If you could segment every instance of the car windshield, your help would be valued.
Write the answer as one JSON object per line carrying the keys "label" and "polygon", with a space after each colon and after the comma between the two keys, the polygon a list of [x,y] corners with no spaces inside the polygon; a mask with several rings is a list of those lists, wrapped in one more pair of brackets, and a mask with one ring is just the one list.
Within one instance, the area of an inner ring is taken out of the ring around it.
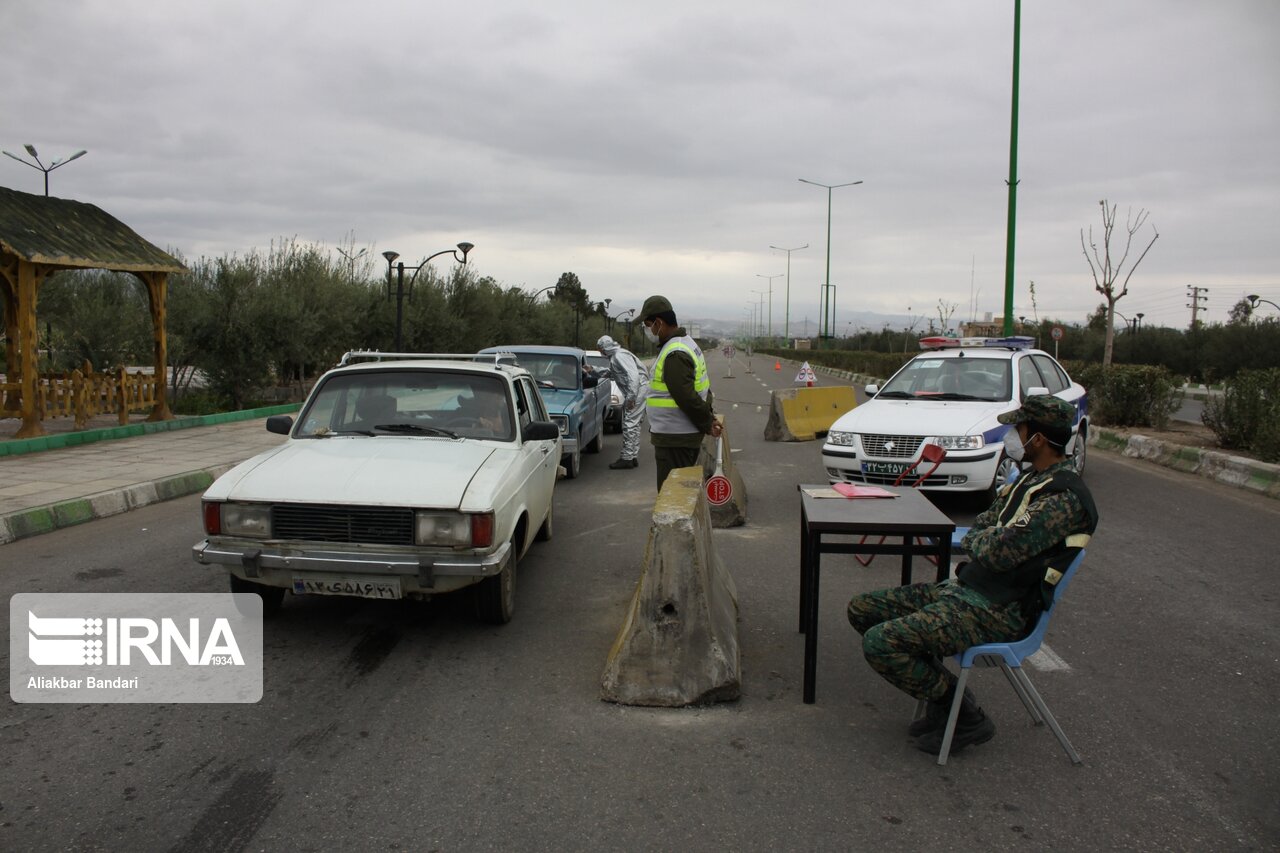
{"label": "car windshield", "polygon": [[579,387],[581,370],[577,356],[542,353],[519,352],[514,354],[518,365],[528,371],[540,386],[566,390],[575,390]]}
{"label": "car windshield", "polygon": [[341,434],[386,435],[434,435],[455,438],[476,438],[509,441],[515,438],[507,385],[501,377],[446,371],[412,371],[388,369],[337,374],[325,380],[300,414],[297,438],[319,438]]}
{"label": "car windshield", "polygon": [[588,353],[585,358],[588,365],[598,371],[609,371],[611,364],[610,359],[602,354],[594,354]]}
{"label": "car windshield", "polygon": [[877,397],[905,399],[926,398],[948,400],[965,400],[991,402],[1008,402],[1012,396],[1009,360],[976,357],[950,358],[923,355],[917,357],[900,370],[878,393]]}

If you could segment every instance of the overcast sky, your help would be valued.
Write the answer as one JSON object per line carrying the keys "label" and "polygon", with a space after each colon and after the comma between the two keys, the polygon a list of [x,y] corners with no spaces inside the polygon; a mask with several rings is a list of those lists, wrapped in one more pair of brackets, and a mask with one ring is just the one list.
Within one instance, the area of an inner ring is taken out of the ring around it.
{"label": "overcast sky", "polygon": [[[764,314],[782,332],[788,256],[769,247],[810,247],[791,254],[790,307],[793,332],[815,331],[827,249],[827,190],[799,182],[864,183],[831,193],[830,281],[836,286],[836,327],[844,335],[856,311],[936,316],[939,299],[959,306],[954,319],[1003,310],[1014,0],[920,0],[916,2],[604,2],[241,0],[4,0],[0,5],[0,148],[19,154],[32,142],[46,164],[84,148],[89,154],[50,174],[51,194],[97,204],[159,246],[192,258],[265,250],[281,238],[368,250],[370,275],[384,271],[380,252],[394,248],[407,263],[466,239],[476,272],[533,291],[575,271],[594,300],[610,298],[612,313],[664,292],[682,316],[746,320],[766,290]],[[1280,3],[1275,0],[1030,0],[1023,4],[1015,314],[1080,321],[1100,301],[1081,250],[1080,228],[1101,229],[1100,199],[1151,212],[1130,259],[1159,234],[1117,309],[1148,324],[1187,325],[1187,285],[1207,286],[1207,319],[1218,321],[1247,292],[1280,302]],[[40,194],[41,173],[0,156],[0,185]]]}

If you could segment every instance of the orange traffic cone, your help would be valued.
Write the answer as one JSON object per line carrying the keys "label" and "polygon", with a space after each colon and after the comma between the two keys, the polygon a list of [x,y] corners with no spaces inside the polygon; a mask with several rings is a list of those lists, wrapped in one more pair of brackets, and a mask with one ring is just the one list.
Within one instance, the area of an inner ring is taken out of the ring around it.
{"label": "orange traffic cone", "polygon": [[775,360],[775,372],[780,371],[780,361]]}

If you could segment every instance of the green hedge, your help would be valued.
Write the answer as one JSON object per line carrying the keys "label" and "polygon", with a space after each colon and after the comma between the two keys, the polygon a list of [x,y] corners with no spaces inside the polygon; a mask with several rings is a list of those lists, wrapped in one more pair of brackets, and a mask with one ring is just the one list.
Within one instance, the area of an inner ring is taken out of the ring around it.
{"label": "green hedge", "polygon": [[1085,387],[1088,393],[1090,412],[1096,424],[1114,426],[1142,426],[1158,429],[1165,429],[1172,414],[1181,404],[1183,396],[1177,378],[1165,367],[1114,364],[1107,368],[1096,364],[1085,366],[1072,374],[1073,378]]}
{"label": "green hedge", "polygon": [[1203,417],[1204,422],[1217,436],[1222,447],[1249,450],[1266,462],[1280,462],[1280,367],[1262,370],[1242,370],[1231,380],[1225,384],[1222,395],[1211,396],[1206,400]]}

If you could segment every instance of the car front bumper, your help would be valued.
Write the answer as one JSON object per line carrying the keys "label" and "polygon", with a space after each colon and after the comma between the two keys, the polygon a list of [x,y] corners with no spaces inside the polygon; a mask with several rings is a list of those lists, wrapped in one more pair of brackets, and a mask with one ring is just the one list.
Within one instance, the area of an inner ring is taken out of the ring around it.
{"label": "car front bumper", "polygon": [[398,578],[405,593],[435,593],[451,591],[499,573],[507,561],[512,543],[506,542],[492,552],[483,554],[430,552],[372,547],[347,550],[319,547],[314,543],[257,542],[220,537],[203,540],[192,547],[194,561],[203,565],[224,565],[236,576],[264,585],[293,588],[296,577],[321,576]]}
{"label": "car front bumper", "polygon": [[[963,492],[978,491],[990,488],[995,477],[1000,456],[1000,448],[988,446],[982,450],[965,453],[951,452],[943,463],[919,486],[928,490]],[[822,460],[830,482],[864,483],[889,486],[894,483],[903,468],[910,465],[914,460],[865,458],[852,447],[826,445],[822,452]],[[903,485],[909,485],[930,469],[929,463],[920,463],[915,470],[904,478]]]}

